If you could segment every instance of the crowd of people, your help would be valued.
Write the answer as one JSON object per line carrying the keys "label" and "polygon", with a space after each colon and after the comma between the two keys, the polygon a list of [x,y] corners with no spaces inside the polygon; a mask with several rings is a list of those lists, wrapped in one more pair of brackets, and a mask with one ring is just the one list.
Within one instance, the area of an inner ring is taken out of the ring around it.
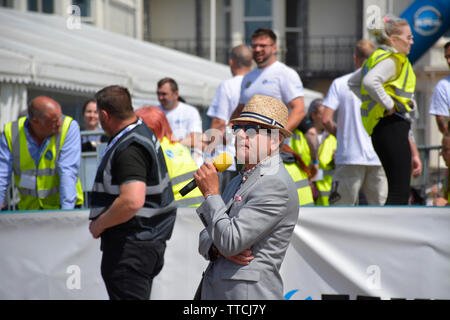
{"label": "crowd of people", "polygon": [[[285,103],[289,110],[287,129],[293,131],[293,136],[285,140],[281,152],[284,164],[296,184],[301,205],[404,205],[410,203],[410,179],[421,174],[422,166],[411,128],[412,115],[417,107],[414,99],[415,83],[414,71],[407,58],[413,41],[410,27],[405,20],[388,15],[384,19],[384,28],[372,30],[378,45],[368,40],[361,40],[354,46],[354,71],[333,81],[324,100],[316,98],[305,112],[303,85],[297,72],[277,60],[277,37],[271,29],[261,28],[253,33],[251,48],[242,44],[231,49],[229,64],[233,77],[221,83],[206,113],[211,120],[210,130],[202,132],[202,120],[197,108],[186,103],[180,95],[176,80],[164,77],[157,84],[158,106],[145,107],[136,112],[154,132],[163,127],[164,133],[156,135],[166,149],[165,153],[179,206],[199,206],[202,201],[198,189],[184,199],[177,193],[195,170],[202,165],[205,160],[225,151],[235,157],[235,141],[230,124],[230,119],[238,117],[246,103],[256,94],[272,96]],[[21,199],[35,197],[36,199],[19,201],[18,209],[65,208],[81,206],[82,194],[78,178],[79,162],[78,135],[76,121],[62,114],[60,104],[48,97],[39,97],[30,102],[27,115],[17,122],[19,136],[14,125],[5,125],[0,147],[0,201],[4,201],[12,171]],[[93,135],[83,134],[81,140],[81,152],[95,151],[98,144],[108,142],[108,138],[94,133],[101,128],[95,99],[89,99],[84,105],[82,130],[93,131]],[[450,80],[448,76],[437,83],[430,106],[430,114],[435,115],[438,128],[444,136],[448,134]],[[28,154],[38,166],[57,170],[62,190],[55,189],[59,182],[50,183],[47,172],[41,177],[20,173],[29,168],[22,168],[13,161],[23,161]],[[221,193],[242,166],[235,161],[228,169],[219,175]],[[40,185],[53,186],[54,190],[44,197],[31,189]],[[442,189],[434,193],[434,198],[445,198],[448,189],[446,181]],[[21,145],[13,142],[24,134],[28,145]],[[450,67],[450,43],[443,48]],[[40,156],[51,163],[39,164]],[[432,202],[438,206],[444,203],[440,200]],[[156,117],[161,123],[151,123]],[[441,152],[445,159],[445,147]],[[252,70],[253,60],[257,67]]]}
{"label": "crowd of people", "polygon": [[[304,88],[298,73],[277,59],[277,37],[271,29],[259,28],[252,35],[251,48],[241,44],[232,49],[229,64],[233,77],[221,83],[206,114],[212,119],[210,129],[203,133],[200,112],[180,97],[178,86],[174,79],[164,78],[157,83],[157,95],[160,105],[133,109],[130,92],[125,87],[115,86],[105,87],[83,106],[84,131],[96,131],[101,127],[108,138],[97,135],[80,135],[79,123],[64,114],[58,102],[49,97],[37,97],[28,105],[28,115],[5,125],[0,142],[0,203],[4,202],[8,186],[12,178],[19,194],[18,210],[72,209],[84,203],[79,176],[81,151],[94,151],[99,143],[106,142],[90,196],[90,231],[94,238],[101,238],[103,255],[101,269],[110,298],[149,298],[153,278],[162,269],[165,244],[172,231],[177,207],[195,207],[205,228],[200,235],[199,251],[211,263],[204,275],[196,296],[202,299],[215,298],[228,299],[253,298],[281,298],[282,286],[279,269],[298,215],[299,205],[405,205],[409,203],[411,178],[421,175],[422,165],[411,128],[412,115],[417,108],[414,98],[416,76],[407,56],[413,44],[411,29],[404,19],[387,15],[381,29],[372,30],[377,42],[362,40],[355,44],[354,59],[355,71],[333,80],[325,99],[312,100],[307,113],[304,103]],[[441,152],[446,164],[450,166],[450,134],[448,130],[450,76],[439,82],[433,95],[430,111],[436,118],[439,129],[443,135]],[[219,174],[208,159],[227,151],[235,159],[227,170]],[[448,174],[443,188],[437,192],[434,205],[448,205],[450,198]],[[199,186],[183,197],[179,190],[193,178]],[[229,279],[253,284],[243,291],[231,286]],[[445,55],[450,67],[450,42],[445,45]],[[250,264],[258,266],[258,273],[246,268]],[[260,277],[271,281],[259,281]]]}

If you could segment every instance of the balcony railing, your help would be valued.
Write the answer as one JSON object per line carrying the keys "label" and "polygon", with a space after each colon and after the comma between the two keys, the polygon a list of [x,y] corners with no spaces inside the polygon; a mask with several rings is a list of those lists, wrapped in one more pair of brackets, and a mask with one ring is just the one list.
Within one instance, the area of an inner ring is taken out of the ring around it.
{"label": "balcony railing", "polygon": [[[317,37],[309,37],[304,39],[292,38],[286,38],[280,39],[278,53],[279,59],[298,71],[304,77],[321,77],[332,78],[353,71],[353,53],[355,44],[357,39],[351,36],[319,36]],[[193,39],[152,39],[153,43],[198,56],[208,59],[210,58],[209,40],[197,41]],[[230,49],[231,51],[231,41],[226,39],[216,39],[216,61],[221,63],[228,64]]]}
{"label": "balcony railing", "polygon": [[354,47],[357,40],[353,37],[320,36],[322,37],[310,37],[303,40],[301,44],[291,43],[288,41],[282,42],[280,53],[283,58],[285,63],[300,72],[303,77],[318,77],[333,78],[343,74],[351,72],[354,69],[353,58]]}

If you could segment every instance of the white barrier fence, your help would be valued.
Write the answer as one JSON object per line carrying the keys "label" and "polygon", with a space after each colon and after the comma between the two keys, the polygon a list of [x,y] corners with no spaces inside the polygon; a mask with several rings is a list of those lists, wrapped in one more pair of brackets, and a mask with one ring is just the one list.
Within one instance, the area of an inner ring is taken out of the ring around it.
{"label": "white barrier fence", "polygon": [[[446,208],[416,207],[305,207],[300,209],[300,217],[282,268],[286,297],[292,299],[321,299],[323,294],[346,294],[353,300],[358,296],[375,296],[383,299],[406,298],[450,299],[450,210]],[[100,241],[92,238],[88,230],[88,210],[83,210],[0,214],[0,299],[108,299],[100,273]],[[192,299],[207,262],[197,253],[198,235],[203,226],[192,208],[180,208],[178,213],[173,235],[167,246],[164,269],[154,280],[151,299]]]}

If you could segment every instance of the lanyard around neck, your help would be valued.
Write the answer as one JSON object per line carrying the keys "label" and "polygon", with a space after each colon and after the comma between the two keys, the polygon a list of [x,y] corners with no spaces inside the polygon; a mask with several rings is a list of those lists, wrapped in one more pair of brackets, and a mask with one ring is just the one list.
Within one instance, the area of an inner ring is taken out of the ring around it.
{"label": "lanyard around neck", "polygon": [[103,157],[117,142],[121,137],[127,133],[132,130],[139,125],[140,125],[143,123],[141,119],[139,118],[137,122],[131,124],[126,127],[115,136],[102,153],[100,163],[103,158]]}

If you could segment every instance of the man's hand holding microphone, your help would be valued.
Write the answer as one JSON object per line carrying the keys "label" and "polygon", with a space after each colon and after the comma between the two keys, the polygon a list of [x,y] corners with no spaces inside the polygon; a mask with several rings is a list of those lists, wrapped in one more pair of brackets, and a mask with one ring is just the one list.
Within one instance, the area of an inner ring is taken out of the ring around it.
{"label": "man's hand holding microphone", "polygon": [[[223,172],[233,163],[233,159],[231,155],[225,152],[213,158],[213,162],[206,162],[193,174],[194,180],[193,180],[180,190],[180,194],[184,196],[198,186],[205,199],[210,195],[219,195],[219,181],[217,172]],[[242,265],[248,265],[254,258],[251,249],[247,249],[237,255],[228,257],[224,256],[227,259],[235,263]],[[221,256],[222,254],[214,247],[217,255]]]}
{"label": "man's hand holding microphone", "polygon": [[209,195],[214,194],[219,194],[219,185],[217,171],[222,172],[226,170],[233,163],[233,159],[231,155],[225,152],[214,158],[212,163],[210,162],[205,162],[193,176],[195,178],[180,190],[180,193],[183,197],[198,186],[200,190],[206,199]]}

